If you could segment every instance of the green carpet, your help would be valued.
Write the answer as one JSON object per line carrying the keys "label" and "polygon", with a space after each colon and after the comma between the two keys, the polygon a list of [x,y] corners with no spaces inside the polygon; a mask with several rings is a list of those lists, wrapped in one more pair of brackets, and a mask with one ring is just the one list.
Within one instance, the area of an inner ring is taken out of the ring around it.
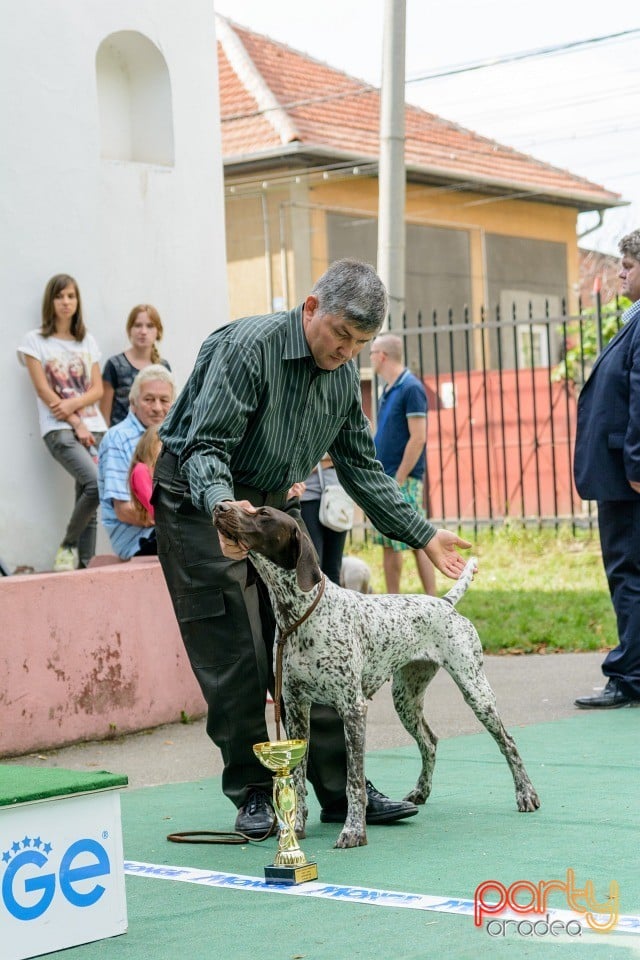
{"label": "green carpet", "polygon": [[0,764],[0,807],[39,800],[56,798],[126,786],[128,781],[127,777],[102,771],[98,772],[86,773],[53,768],[47,769],[7,765]]}
{"label": "green carpet", "polygon": [[[477,885],[490,878],[508,885],[517,881],[565,880],[569,868],[574,870],[578,887],[591,879],[597,899],[605,900],[612,879],[619,883],[619,914],[640,915],[640,888],[638,814],[640,709],[578,715],[570,719],[515,730],[516,741],[543,805],[535,815],[517,813],[511,776],[494,742],[485,734],[440,741],[432,796],[418,816],[392,826],[369,828],[369,846],[348,851],[333,849],[339,826],[319,823],[317,802],[311,796],[308,835],[302,846],[308,858],[317,861],[321,882],[471,900]],[[129,932],[123,936],[48,955],[56,960],[194,960],[259,958],[263,960],[375,960],[384,958],[474,960],[482,956],[574,960],[640,957],[640,935],[617,932],[603,936],[586,928],[578,938],[534,937],[511,932],[505,937],[492,937],[468,916],[232,889],[127,876]],[[167,843],[164,836],[171,831],[190,829],[231,829],[235,810],[220,793],[219,778],[123,792],[122,800],[125,859],[260,877],[276,851],[276,840],[242,846],[188,846]],[[366,772],[380,790],[398,797],[412,786],[419,766],[415,748],[369,753]],[[550,908],[567,909],[566,897],[558,892],[551,894]]]}

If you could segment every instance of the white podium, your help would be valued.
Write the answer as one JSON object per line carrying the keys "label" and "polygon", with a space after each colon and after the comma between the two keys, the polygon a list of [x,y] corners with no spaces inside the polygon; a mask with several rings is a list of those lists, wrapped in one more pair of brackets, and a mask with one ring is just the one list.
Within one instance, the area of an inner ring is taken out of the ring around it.
{"label": "white podium", "polygon": [[119,790],[127,785],[127,777],[104,773],[87,774],[57,769],[41,769],[0,764],[0,918],[1,956],[7,960],[24,960],[69,947],[126,933],[127,921]]}

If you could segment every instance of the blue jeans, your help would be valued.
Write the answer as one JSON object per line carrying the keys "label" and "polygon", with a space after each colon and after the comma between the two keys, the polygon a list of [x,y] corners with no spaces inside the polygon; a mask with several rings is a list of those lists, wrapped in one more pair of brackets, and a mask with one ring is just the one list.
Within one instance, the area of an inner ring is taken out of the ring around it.
{"label": "blue jeans", "polygon": [[[64,536],[61,542],[63,546],[77,548],[79,557],[79,567],[85,568],[95,553],[97,526],[96,513],[99,501],[97,474],[97,466],[87,448],[81,444],[71,429],[52,430],[44,436],[44,442],[51,454],[75,480],[75,505]],[[97,448],[103,437],[103,433],[94,433]]]}

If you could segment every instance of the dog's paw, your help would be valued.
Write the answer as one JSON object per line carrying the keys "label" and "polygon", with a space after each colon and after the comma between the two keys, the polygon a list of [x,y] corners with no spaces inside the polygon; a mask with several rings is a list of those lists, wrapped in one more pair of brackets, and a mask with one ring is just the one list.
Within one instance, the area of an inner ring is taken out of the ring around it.
{"label": "dog's paw", "polygon": [[298,840],[302,840],[306,838],[306,828],[304,825],[300,827],[296,825],[295,829],[295,833]]}
{"label": "dog's paw", "polygon": [[428,796],[425,792],[421,790],[416,787],[407,794],[403,799],[416,805],[421,805],[425,804]]}
{"label": "dog's paw", "polygon": [[532,786],[529,786],[516,792],[517,805],[519,812],[535,812],[540,806],[540,800],[535,790]]}
{"label": "dog's paw", "polygon": [[335,844],[335,848],[340,848],[344,849],[367,845],[367,841],[366,830],[362,830],[350,829],[345,827],[340,834]]}

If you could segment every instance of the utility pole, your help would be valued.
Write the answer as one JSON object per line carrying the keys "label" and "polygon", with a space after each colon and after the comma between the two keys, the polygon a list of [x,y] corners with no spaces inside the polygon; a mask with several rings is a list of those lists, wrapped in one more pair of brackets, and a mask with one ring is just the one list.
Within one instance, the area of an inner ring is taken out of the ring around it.
{"label": "utility pole", "polygon": [[389,312],[393,325],[398,329],[401,325],[405,302],[405,205],[406,181],[404,152],[405,142],[405,58],[406,0],[385,0],[383,35],[383,50],[380,129],[378,239],[378,257],[377,270],[389,293]]}

